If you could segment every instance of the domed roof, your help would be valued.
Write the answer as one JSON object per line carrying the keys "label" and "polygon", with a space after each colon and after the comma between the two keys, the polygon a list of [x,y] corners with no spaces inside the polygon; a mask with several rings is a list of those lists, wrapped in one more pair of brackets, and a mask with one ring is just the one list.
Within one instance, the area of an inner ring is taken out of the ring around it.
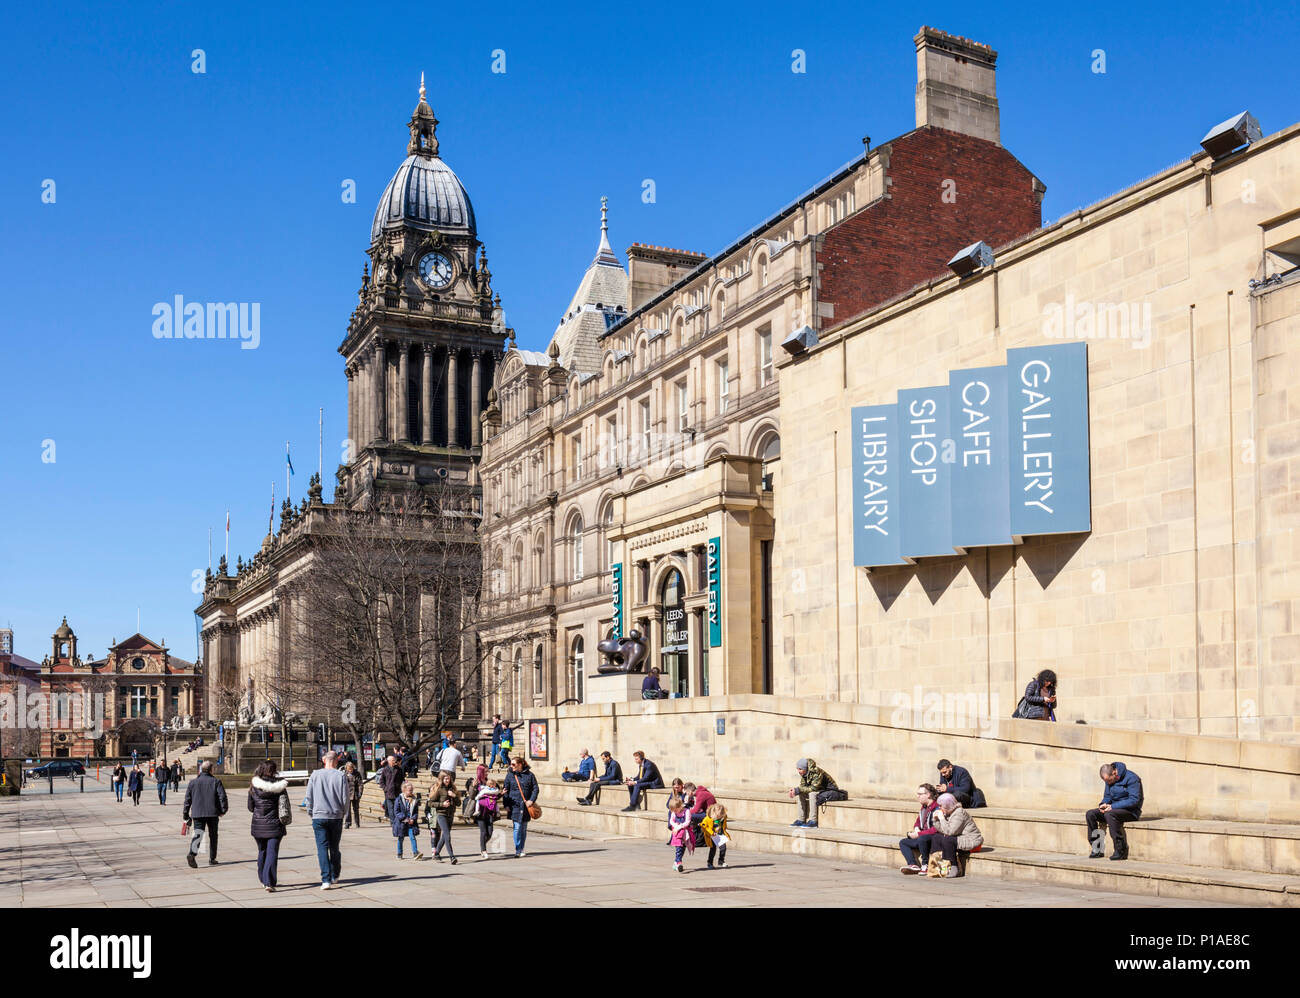
{"label": "domed roof", "polygon": [[407,226],[420,229],[461,230],[474,237],[476,229],[472,206],[463,185],[455,174],[439,157],[439,142],[436,136],[437,119],[425,99],[424,77],[422,73],[418,104],[408,124],[410,135],[406,158],[391,179],[379,201],[372,224],[372,244],[387,229]]}
{"label": "domed roof", "polygon": [[385,229],[406,226],[422,229],[463,230],[474,236],[476,229],[472,206],[464,187],[454,172],[437,156],[411,154],[403,161],[383,192],[376,209],[372,225],[371,240],[376,241]]}
{"label": "domed roof", "polygon": [[74,633],[67,623],[66,616],[64,616],[61,624],[54,634],[54,638],[65,639],[74,636]]}

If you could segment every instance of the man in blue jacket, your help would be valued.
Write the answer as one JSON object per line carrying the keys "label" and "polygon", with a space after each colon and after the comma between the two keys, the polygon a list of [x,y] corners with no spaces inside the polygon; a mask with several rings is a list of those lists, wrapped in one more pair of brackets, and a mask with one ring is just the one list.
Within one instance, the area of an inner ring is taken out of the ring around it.
{"label": "man in blue jacket", "polygon": [[593,778],[590,783],[588,792],[586,796],[577,798],[579,805],[591,805],[594,801],[598,801],[601,787],[607,785],[615,785],[623,783],[623,776],[620,764],[612,758],[611,752],[603,751],[601,757],[605,767],[604,772],[599,778]]}
{"label": "man in blue jacket", "polygon": [[637,751],[632,754],[638,768],[636,777],[632,779],[627,779],[623,782],[628,786],[630,798],[629,806],[625,807],[623,811],[637,811],[641,796],[645,790],[663,788],[664,783],[656,764],[646,758],[643,752]]}
{"label": "man in blue jacket", "polygon": [[594,774],[595,768],[595,761],[589,754],[587,749],[583,748],[580,752],[580,758],[577,773],[572,772],[566,768],[562,774],[563,780],[567,782],[589,782]]}
{"label": "man in blue jacket", "polygon": [[940,794],[945,793],[952,794],[964,808],[978,807],[983,805],[982,794],[980,801],[976,801],[977,790],[970,774],[965,768],[955,765],[947,759],[941,759],[937,764],[940,780],[936,787]]}
{"label": "man in blue jacket", "polygon": [[1143,801],[1143,792],[1140,778],[1119,761],[1101,765],[1100,775],[1105,784],[1103,798],[1098,808],[1085,812],[1091,852],[1089,858],[1100,858],[1104,856],[1105,832],[1100,828],[1103,823],[1109,829],[1114,849],[1110,860],[1124,860],[1128,858],[1128,849],[1123,824],[1140,818]]}

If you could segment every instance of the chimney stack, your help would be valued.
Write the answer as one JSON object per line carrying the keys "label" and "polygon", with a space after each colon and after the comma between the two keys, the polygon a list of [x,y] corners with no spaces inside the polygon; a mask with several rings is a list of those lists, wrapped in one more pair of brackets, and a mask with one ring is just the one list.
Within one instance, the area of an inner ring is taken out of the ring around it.
{"label": "chimney stack", "polygon": [[943,128],[1000,144],[999,110],[996,97],[995,68],[997,53],[987,45],[923,26],[914,39],[917,57],[916,125]]}

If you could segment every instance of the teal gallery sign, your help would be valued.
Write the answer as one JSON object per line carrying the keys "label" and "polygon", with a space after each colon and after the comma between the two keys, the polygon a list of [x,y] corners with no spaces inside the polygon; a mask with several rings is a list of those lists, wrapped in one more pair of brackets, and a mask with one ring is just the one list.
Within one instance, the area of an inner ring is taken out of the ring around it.
{"label": "teal gallery sign", "polygon": [[625,636],[623,629],[623,563],[616,563],[612,569],[612,625],[617,636],[621,637]]}
{"label": "teal gallery sign", "polygon": [[1009,349],[1005,366],[952,371],[946,385],[898,392],[896,404],[853,407],[851,428],[854,565],[872,567],[910,563],[919,558],[953,556],[974,547],[1014,544],[1029,536],[1085,532],[1091,529],[1086,342]]}
{"label": "teal gallery sign", "polygon": [[708,542],[706,552],[707,586],[708,599],[707,606],[709,634],[709,647],[720,647],[722,643],[721,619],[720,538],[711,538]]}

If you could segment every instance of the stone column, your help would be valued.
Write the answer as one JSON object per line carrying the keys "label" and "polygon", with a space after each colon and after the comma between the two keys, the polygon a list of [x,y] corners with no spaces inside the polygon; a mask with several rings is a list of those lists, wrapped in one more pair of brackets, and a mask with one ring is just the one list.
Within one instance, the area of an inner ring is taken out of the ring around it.
{"label": "stone column", "polygon": [[377,337],[374,343],[374,359],[373,386],[374,395],[372,409],[375,428],[374,438],[381,441],[386,440],[386,408],[385,404],[386,390],[386,349],[383,340]]}
{"label": "stone column", "polygon": [[356,440],[355,427],[357,408],[357,398],[355,374],[355,366],[348,363],[345,368],[347,380],[347,416],[346,435],[349,440]]}
{"label": "stone column", "polygon": [[471,427],[471,445],[479,446],[481,442],[481,424],[480,415],[482,407],[481,374],[481,353],[477,351],[473,354],[471,382],[471,411],[470,415]]}
{"label": "stone column", "polygon": [[408,397],[409,385],[408,381],[409,345],[408,341],[399,341],[398,345],[397,382],[395,395],[396,405],[395,419],[396,423],[394,439],[399,442],[410,443],[409,430],[409,410]]}
{"label": "stone column", "polygon": [[453,447],[457,445],[457,356],[454,348],[449,348],[447,375],[447,411],[448,445]]}
{"label": "stone column", "polygon": [[432,415],[433,401],[433,344],[425,343],[422,347],[423,364],[422,369],[422,427],[421,442],[426,445],[433,444],[433,419]]}

